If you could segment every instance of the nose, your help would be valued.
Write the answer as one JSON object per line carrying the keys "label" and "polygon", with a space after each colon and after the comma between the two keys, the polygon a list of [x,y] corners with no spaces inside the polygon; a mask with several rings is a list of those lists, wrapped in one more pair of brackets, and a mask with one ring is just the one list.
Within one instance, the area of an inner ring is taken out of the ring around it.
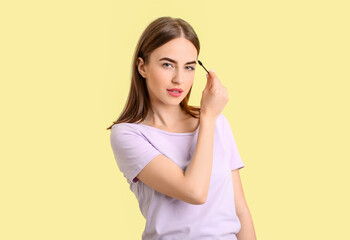
{"label": "nose", "polygon": [[174,83],[182,84],[184,81],[184,76],[183,72],[179,69],[177,69],[174,74],[172,81]]}

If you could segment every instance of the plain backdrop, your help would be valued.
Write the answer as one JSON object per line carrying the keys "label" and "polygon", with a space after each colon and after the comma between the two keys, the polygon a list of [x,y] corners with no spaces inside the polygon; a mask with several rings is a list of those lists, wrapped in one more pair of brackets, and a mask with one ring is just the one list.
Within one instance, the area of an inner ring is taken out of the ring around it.
{"label": "plain backdrop", "polygon": [[[0,161],[0,239],[70,240],[83,239],[141,239],[145,221],[138,207],[137,201],[116,163],[110,145],[108,127],[115,121],[124,106],[130,86],[132,57],[139,37],[149,23],[161,16],[179,17],[189,22],[198,34],[201,44],[199,58],[208,69],[213,68],[223,84],[227,87],[230,99],[223,112],[230,122],[245,167],[240,171],[246,197],[253,219],[258,239],[265,240],[324,239],[350,239],[348,230],[350,210],[349,178],[349,121],[350,39],[349,34],[350,10],[348,1],[299,1],[204,1],[106,1],[42,1],[1,1],[0,6],[0,95],[1,113],[0,136],[1,140]],[[205,70],[197,66],[190,104],[198,106],[206,83]]]}

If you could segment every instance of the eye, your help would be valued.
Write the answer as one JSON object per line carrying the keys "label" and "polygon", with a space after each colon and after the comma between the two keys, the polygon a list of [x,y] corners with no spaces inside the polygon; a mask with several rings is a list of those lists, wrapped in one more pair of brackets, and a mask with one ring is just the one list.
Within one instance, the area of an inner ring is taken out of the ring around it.
{"label": "eye", "polygon": [[164,63],[163,66],[167,66],[168,65],[173,66],[169,63]]}
{"label": "eye", "polygon": [[194,70],[196,69],[190,66],[186,66],[192,69],[193,72]]}

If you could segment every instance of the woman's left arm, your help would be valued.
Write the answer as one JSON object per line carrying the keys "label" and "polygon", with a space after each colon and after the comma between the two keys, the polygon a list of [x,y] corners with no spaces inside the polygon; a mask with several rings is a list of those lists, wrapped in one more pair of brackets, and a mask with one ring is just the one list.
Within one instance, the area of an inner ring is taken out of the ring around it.
{"label": "woman's left arm", "polygon": [[232,170],[232,179],[234,191],[234,197],[236,213],[239,219],[241,224],[241,228],[237,235],[238,240],[256,240],[256,236],[252,218],[247,204],[245,198],[243,189],[238,169],[234,169],[236,170]]}

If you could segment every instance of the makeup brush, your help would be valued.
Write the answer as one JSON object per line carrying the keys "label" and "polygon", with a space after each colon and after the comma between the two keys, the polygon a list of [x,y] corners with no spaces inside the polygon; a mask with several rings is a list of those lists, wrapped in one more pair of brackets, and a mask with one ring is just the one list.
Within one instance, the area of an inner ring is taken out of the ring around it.
{"label": "makeup brush", "polygon": [[201,66],[205,69],[205,70],[209,75],[209,73],[200,60],[198,60],[198,62],[200,65]]}

